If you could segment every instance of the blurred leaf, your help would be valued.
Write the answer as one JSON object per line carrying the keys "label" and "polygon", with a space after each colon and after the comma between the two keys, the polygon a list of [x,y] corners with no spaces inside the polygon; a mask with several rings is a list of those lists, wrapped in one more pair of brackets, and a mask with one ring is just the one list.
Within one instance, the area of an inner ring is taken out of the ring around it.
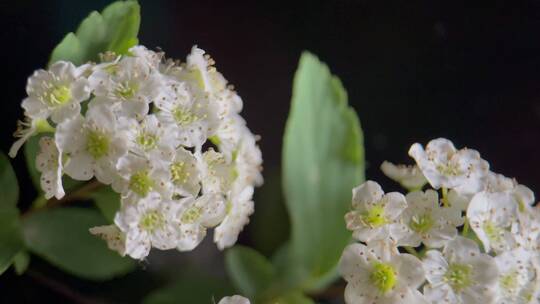
{"label": "blurred leaf", "polygon": [[49,65],[59,60],[65,60],[73,62],[76,66],[89,61],[97,61],[99,53],[107,51],[112,51],[121,54],[125,54],[130,47],[138,44],[137,35],[139,30],[140,20],[140,5],[135,1],[118,1],[111,4],[104,9],[101,14],[94,11],[87,18],[83,20],[75,33],[69,33],[56,47],[53,51],[49,63]]}
{"label": "blurred leaf", "polygon": [[228,274],[234,284],[239,290],[241,294],[251,299],[255,298],[261,293],[265,291],[270,285],[274,279],[275,273],[273,266],[265,257],[258,252],[250,248],[242,246],[236,246],[226,251],[225,263]]}
{"label": "blurred leaf", "polygon": [[[53,134],[42,134],[35,136],[31,137],[24,145],[24,152],[27,168],[32,181],[35,187],[39,193],[38,195],[42,195],[42,191],[41,187],[40,182],[41,173],[37,170],[36,165],[36,156],[40,151],[39,144],[39,140],[44,136],[50,136]],[[85,182],[74,180],[65,174],[62,178],[63,187],[67,191],[72,190],[77,188]]]}
{"label": "blurred leaf", "polygon": [[0,152],[0,188],[2,192],[0,200],[0,275],[12,264],[16,254],[24,248],[24,243],[22,240],[20,229],[19,212],[16,206],[18,202],[19,190],[17,179],[13,169],[6,155]]}
{"label": "blurred leaf", "polygon": [[89,233],[88,228],[95,226],[102,225],[106,222],[98,212],[94,210],[79,208],[61,208],[35,212],[24,219],[23,224],[24,236],[29,250],[65,271],[80,277],[93,280],[106,280],[126,273],[134,269],[135,265],[133,261],[128,258],[123,258],[108,248],[105,242]]}
{"label": "blurred leaf", "polygon": [[103,187],[96,191],[92,194],[92,198],[98,208],[107,220],[110,223],[114,222],[114,218],[117,211],[120,207],[120,194],[116,193],[109,187]]}
{"label": "blurred leaf", "polygon": [[24,243],[21,236],[18,209],[12,206],[4,207],[3,205],[0,209],[0,274],[2,274],[12,263],[15,257],[24,247]]}
{"label": "blurred leaf", "polygon": [[142,304],[176,304],[180,303],[213,304],[218,302],[222,297],[234,294],[234,290],[230,284],[224,280],[220,280],[215,278],[207,278],[199,276],[191,276],[179,280],[176,282],[158,290],[154,291],[144,298]]}
{"label": "blurred leaf", "polygon": [[253,247],[266,256],[270,256],[289,238],[289,219],[282,194],[280,171],[276,170],[269,170],[265,169],[265,184],[255,193],[256,211],[253,215],[248,228],[254,244]]}
{"label": "blurred leaf", "polygon": [[350,206],[352,188],[364,180],[364,159],[363,140],[358,119],[353,109],[348,106],[346,92],[338,78],[332,75],[327,66],[310,53],[305,52],[301,57],[298,69],[295,76],[291,109],[285,130],[283,156],[283,185],[286,202],[291,219],[291,236],[289,258],[290,276],[294,276],[304,288],[311,289],[321,287],[319,280],[330,281],[328,276],[332,276],[344,248],[350,239],[351,234],[345,228],[344,216]]}
{"label": "blurred leaf", "polygon": [[297,292],[298,293],[291,293],[272,301],[267,304],[314,304],[315,302],[311,299],[305,296],[301,293]]}
{"label": "blurred leaf", "polygon": [[22,275],[27,269],[29,265],[30,259],[30,257],[27,251],[23,250],[18,253],[15,257],[13,263],[14,263],[15,271],[18,275]]}
{"label": "blurred leaf", "polygon": [[5,154],[0,152],[0,188],[2,192],[0,200],[0,208],[9,207],[14,207],[17,205],[19,193],[19,189],[16,176],[12,167],[9,160]]}

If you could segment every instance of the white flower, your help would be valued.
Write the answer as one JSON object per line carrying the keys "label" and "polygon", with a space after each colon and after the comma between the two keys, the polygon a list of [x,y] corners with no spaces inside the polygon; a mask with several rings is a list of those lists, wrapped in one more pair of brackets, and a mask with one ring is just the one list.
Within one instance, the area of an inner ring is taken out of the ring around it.
{"label": "white flower", "polygon": [[402,194],[395,192],[385,194],[378,183],[371,181],[368,181],[353,189],[353,199],[352,204],[353,210],[346,214],[345,217],[348,229],[353,231],[353,237],[361,241],[366,242],[391,238],[395,240],[400,238],[394,234],[403,232],[402,224],[398,222],[401,214],[407,206],[405,198]]}
{"label": "white flower", "polygon": [[215,62],[205,51],[194,46],[191,51],[186,60],[186,64],[184,72],[185,76],[181,78],[196,84],[207,93],[213,102],[219,105],[220,109],[219,117],[225,117],[232,113],[237,113],[241,111],[242,107],[242,100],[233,90],[232,86],[227,85],[227,80],[217,70],[214,66]]}
{"label": "white flower", "polygon": [[54,132],[55,130],[48,122],[46,119],[32,119],[28,117],[25,117],[25,121],[17,121],[17,130],[14,134],[14,137],[18,137],[19,139],[13,143],[9,151],[9,155],[11,158],[15,158],[19,150],[26,141],[31,137],[37,134],[45,132]]}
{"label": "white flower", "polygon": [[237,193],[234,191],[229,195],[226,206],[226,213],[225,217],[219,226],[216,227],[214,233],[214,241],[220,250],[222,250],[235,244],[238,238],[238,236],[243,229],[249,222],[249,217],[254,211],[254,203],[252,199],[254,188],[250,186]]}
{"label": "white flower", "polygon": [[227,192],[230,188],[233,182],[237,178],[238,174],[231,162],[227,160],[225,156],[211,148],[200,156],[196,155],[201,168],[203,193]]}
{"label": "white flower", "polygon": [[419,168],[416,166],[396,165],[388,161],[384,161],[381,165],[381,169],[384,174],[391,179],[399,183],[401,186],[410,191],[419,190],[427,183],[426,179]]}
{"label": "white flower", "polygon": [[178,143],[174,132],[177,130],[170,124],[161,122],[156,115],[152,114],[147,116],[140,122],[134,119],[121,119],[121,123],[125,129],[130,151],[140,156],[157,159],[170,159],[174,150]]}
{"label": "white flower", "polygon": [[135,46],[130,48],[129,51],[133,56],[138,58],[142,60],[145,64],[153,69],[158,69],[164,55],[164,53],[162,52],[157,52],[150,50],[148,50],[145,46],[137,45]]}
{"label": "white flower", "polygon": [[218,303],[219,304],[250,304],[250,302],[247,298],[237,295],[236,295],[229,297],[225,297],[221,299]]}
{"label": "white flower", "polygon": [[493,250],[497,252],[505,251],[511,249],[514,245],[514,239],[510,230],[512,225],[516,219],[516,211],[517,205],[514,199],[509,193],[501,192],[494,193],[480,192],[474,196],[469,205],[467,211],[467,217],[473,230],[482,242],[486,252]]}
{"label": "white flower", "polygon": [[362,244],[353,244],[346,247],[340,260],[339,265],[340,273],[347,282],[345,293],[345,302],[348,304],[373,304],[382,303],[386,304],[395,303],[413,304],[422,303],[426,303],[422,296],[416,290],[425,281],[425,275],[422,267],[422,263],[415,257],[409,254],[402,254],[382,251],[379,247],[366,246]]}
{"label": "white flower", "polygon": [[190,54],[187,56],[185,69],[184,71],[183,80],[196,84],[199,88],[208,93],[214,94],[226,88],[227,82],[223,76],[218,72],[214,66],[214,60],[201,49],[196,46],[193,46]]}
{"label": "white flower", "polygon": [[181,147],[179,147],[176,151],[169,165],[170,177],[170,181],[174,194],[178,194],[182,196],[192,196],[196,197],[199,193],[201,188],[200,184],[201,180],[201,176],[196,157],[189,151]]}
{"label": "white flower", "polygon": [[55,136],[56,143],[60,150],[67,154],[67,162],[64,167],[65,173],[77,180],[89,180],[95,175],[98,180],[105,184],[111,184],[116,176],[116,165],[120,157],[127,153],[127,142],[125,134],[118,130],[116,120],[114,115],[107,106],[100,104],[101,105],[90,106],[86,114],[86,118],[79,116],[58,125]]}
{"label": "white flower", "polygon": [[494,258],[499,270],[496,292],[497,295],[495,303],[500,304],[508,304],[513,303],[517,304],[538,303],[538,299],[540,288],[540,269],[538,263],[538,252],[533,253],[522,248],[519,248],[514,250],[502,253]]}
{"label": "white flower", "polygon": [[98,236],[107,242],[108,248],[119,253],[122,257],[126,255],[126,240],[125,235],[117,226],[113,225],[108,225],[106,226],[98,226],[90,228],[89,231],[92,234]]}
{"label": "white flower", "polygon": [[257,137],[252,134],[246,127],[244,133],[241,140],[240,140],[232,154],[236,173],[237,177],[234,181],[234,186],[241,189],[251,185],[260,186],[263,182],[263,178],[261,173],[262,169],[262,154],[260,149],[256,143]]}
{"label": "white flower", "polygon": [[489,172],[485,191],[490,192],[507,192],[512,194],[517,202],[518,206],[519,215],[525,215],[534,203],[535,199],[534,193],[527,187],[523,185],[518,183],[515,179],[508,178],[501,174],[498,174],[493,172]]}
{"label": "white flower", "polygon": [[402,219],[406,228],[406,232],[402,239],[397,240],[399,245],[417,247],[422,243],[431,248],[438,248],[444,246],[444,244],[451,240],[457,235],[457,231],[456,227],[463,225],[463,219],[461,215],[461,210],[455,207],[444,207],[440,206],[437,192],[432,190],[428,190],[424,192],[420,191],[412,192],[406,195],[407,204],[407,208],[402,214]]}
{"label": "white flower", "polygon": [[534,251],[540,252],[540,206],[535,206],[537,207],[527,209],[525,213],[519,213],[518,219],[519,219],[518,223],[514,223],[512,226],[512,234],[518,245],[526,249]]}
{"label": "white flower", "polygon": [[179,143],[187,147],[199,147],[206,141],[208,137],[213,135],[218,127],[220,122],[217,116],[217,109],[208,99],[205,94],[197,94],[191,91],[185,83],[174,81],[169,81],[156,100],[155,105],[160,111],[158,114],[163,121],[177,126],[176,136]]}
{"label": "white flower", "polygon": [[151,246],[163,250],[175,248],[177,245],[178,228],[175,222],[173,209],[176,202],[173,201],[163,200],[159,193],[151,192],[145,197],[140,199],[137,203],[123,202],[121,210],[116,214],[114,222],[125,235],[125,253],[135,259],[144,259],[149,253]]}
{"label": "white flower", "polygon": [[448,191],[446,199],[449,206],[455,208],[456,208],[462,211],[466,211],[471,200],[471,197],[468,195],[461,194],[456,191],[452,189],[452,190]]}
{"label": "white flower", "polygon": [[484,188],[489,168],[489,164],[485,160],[481,159],[480,155],[477,151],[470,149],[466,149],[456,150],[453,144],[448,139],[439,138],[429,142],[425,150],[420,144],[416,143],[412,145],[409,151],[409,155],[414,158],[418,166],[431,185],[436,189],[443,188],[447,188],[454,189],[460,193],[465,194],[473,194],[480,191]]}
{"label": "white flower", "polygon": [[104,103],[113,108],[122,115],[139,119],[145,116],[149,110],[149,105],[157,96],[159,92],[161,84],[161,78],[151,67],[147,65],[145,60],[137,57],[124,56],[113,62],[108,62],[96,65],[92,74],[88,79],[94,95],[99,97],[100,102]]}
{"label": "white flower", "polygon": [[28,96],[22,103],[22,106],[25,110],[25,115],[33,119],[46,119],[50,117],[54,123],[60,123],[79,114],[80,110],[80,102],[89,98],[90,91],[88,85],[87,79],[81,76],[83,71],[75,67],[71,62],[59,61],[50,66],[49,70],[38,70],[29,78],[26,89]]}
{"label": "white flower", "polygon": [[41,172],[40,183],[42,189],[45,193],[45,198],[49,199],[53,196],[60,200],[65,194],[62,184],[62,153],[59,151],[53,138],[49,137],[42,137],[39,142],[40,150],[36,158],[36,167],[39,172]]}
{"label": "white flower", "polygon": [[176,220],[179,226],[177,246],[177,249],[181,251],[189,251],[194,249],[205,237],[207,228],[213,227],[219,224],[222,220],[226,211],[226,206],[223,197],[217,194],[206,194],[196,199],[192,197],[185,198],[180,201],[178,210],[175,212],[176,216]]}
{"label": "white flower", "polygon": [[493,173],[495,172],[490,171],[487,176],[487,180],[485,190],[488,192],[499,192],[510,191],[514,189],[516,185],[516,181],[501,174]]}
{"label": "white flower", "polygon": [[464,304],[493,303],[495,295],[494,290],[498,274],[497,267],[492,257],[486,254],[482,254],[474,241],[459,236],[447,243],[442,253],[436,250],[429,250],[426,254],[423,265],[429,285],[424,286],[424,295],[433,303],[460,303]]}
{"label": "white flower", "polygon": [[167,182],[170,180],[170,173],[164,165],[158,160],[150,159],[131,154],[128,154],[120,159],[117,166],[118,174],[120,178],[116,179],[112,185],[115,190],[123,195],[127,201],[136,201],[140,198],[145,198],[150,192],[159,192],[165,200],[172,197],[172,190]]}

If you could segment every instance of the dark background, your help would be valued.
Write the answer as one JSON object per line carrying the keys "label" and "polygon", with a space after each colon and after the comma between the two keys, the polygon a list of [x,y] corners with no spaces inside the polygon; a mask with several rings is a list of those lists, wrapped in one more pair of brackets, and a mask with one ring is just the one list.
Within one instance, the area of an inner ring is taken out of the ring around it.
{"label": "dark background", "polygon": [[[184,59],[193,44],[205,49],[216,60],[218,68],[235,87],[244,100],[243,114],[252,130],[263,137],[260,143],[264,155],[266,180],[271,184],[280,184],[272,180],[279,170],[282,135],[289,106],[293,74],[302,50],[308,50],[318,55],[343,82],[349,94],[349,101],[360,117],[365,139],[368,178],[381,181],[386,188],[396,188],[377,169],[382,161],[410,162],[406,154],[409,146],[416,141],[423,143],[438,136],[448,137],[459,147],[465,146],[479,150],[495,171],[514,177],[536,191],[540,189],[540,171],[538,167],[540,119],[540,1],[490,1],[483,5],[469,1],[287,1],[214,2],[199,1],[140,1],[142,8],[140,42],[150,48],[161,47],[171,57]],[[101,10],[109,1],[19,1],[0,1],[1,82],[0,149],[7,151],[13,140],[11,136],[22,113],[19,105],[25,94],[26,78],[36,69],[44,67],[54,46],[92,10]],[[0,279],[0,302],[68,301],[65,293],[42,282],[38,276],[44,273],[62,284],[62,288],[101,298],[113,298],[119,302],[134,302],[149,290],[171,277],[166,275],[147,276],[145,271],[153,272],[149,266],[123,279],[101,284],[91,284],[61,273],[36,258],[29,267],[35,274],[18,277],[9,272]],[[26,175],[23,156],[19,156],[13,162],[21,183],[23,207],[28,205],[35,193]],[[188,254],[165,253],[162,262],[172,258],[186,269],[203,262]],[[241,243],[256,243],[251,226],[242,236]],[[279,199],[262,198],[259,210]],[[211,245],[205,250],[216,259],[222,258]],[[286,217],[277,229],[286,235]],[[278,191],[268,186],[265,193]],[[124,290],[125,295],[118,295],[116,290]],[[269,245],[261,251],[272,252]]]}

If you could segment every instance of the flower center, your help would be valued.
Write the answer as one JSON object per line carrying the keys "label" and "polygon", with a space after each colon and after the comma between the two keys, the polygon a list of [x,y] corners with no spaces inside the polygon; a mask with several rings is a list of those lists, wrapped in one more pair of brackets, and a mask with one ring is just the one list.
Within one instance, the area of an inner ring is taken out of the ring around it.
{"label": "flower center", "polygon": [[116,96],[124,100],[127,100],[133,97],[137,92],[139,88],[139,86],[135,83],[131,83],[127,81],[126,82],[120,83],[117,86],[115,92]]}
{"label": "flower center", "polygon": [[430,214],[425,214],[421,215],[414,215],[409,223],[409,227],[414,231],[421,234],[426,233],[433,227],[434,222]]}
{"label": "flower center", "polygon": [[185,184],[190,177],[191,173],[187,171],[186,164],[185,162],[176,162],[170,165],[170,170],[173,183],[177,185],[180,184]]}
{"label": "flower center", "polygon": [[511,272],[507,274],[502,276],[499,280],[500,285],[503,289],[505,291],[510,294],[512,294],[516,293],[516,290],[518,286],[518,272],[516,271],[511,271]]}
{"label": "flower center", "polygon": [[99,159],[107,154],[109,150],[110,142],[109,138],[107,137],[105,133],[98,131],[89,131],[87,138],[86,149],[89,154],[95,159]]}
{"label": "flower center", "polygon": [[144,197],[149,193],[153,186],[153,182],[148,173],[146,170],[142,170],[133,174],[130,179],[129,184],[129,189],[135,193],[142,197]]}
{"label": "flower center", "polygon": [[162,213],[161,213],[157,210],[151,210],[147,212],[146,212],[142,218],[140,220],[139,225],[141,229],[152,233],[154,231],[164,226],[165,224],[165,218],[164,218]]}
{"label": "flower center", "polygon": [[361,217],[362,221],[368,224],[369,226],[374,227],[379,227],[387,223],[387,220],[385,216],[384,207],[380,205],[376,205],[361,215]]}
{"label": "flower center", "polygon": [[57,106],[62,105],[69,101],[71,98],[71,90],[66,86],[55,86],[50,90],[46,96],[46,99],[49,106]]}
{"label": "flower center", "polygon": [[374,264],[372,273],[371,273],[369,278],[371,282],[381,293],[385,293],[391,290],[396,284],[397,279],[396,274],[393,267],[389,264],[381,263],[378,262]]}
{"label": "flower center", "polygon": [[492,222],[491,221],[487,221],[483,223],[482,227],[486,234],[486,235],[491,242],[496,242],[501,241],[503,230]]}
{"label": "flower center", "polygon": [[136,142],[143,150],[148,151],[153,150],[157,145],[158,137],[154,134],[152,134],[148,132],[144,131],[140,132],[136,139]]}
{"label": "flower center", "polygon": [[199,219],[202,214],[202,208],[196,206],[192,206],[185,211],[184,212],[181,217],[181,222],[186,223],[184,224],[189,224],[193,223]]}
{"label": "flower center", "polygon": [[174,109],[172,113],[175,120],[177,124],[183,126],[188,125],[198,120],[199,118],[190,111],[185,109],[181,107],[176,107],[178,108]]}
{"label": "flower center", "polygon": [[438,164],[436,168],[439,173],[446,176],[457,176],[462,174],[462,173],[457,164],[453,164],[450,163],[446,164]]}
{"label": "flower center", "polygon": [[453,290],[459,292],[463,289],[471,285],[472,283],[472,268],[470,265],[462,264],[451,264],[446,272],[444,276],[444,280],[451,286]]}

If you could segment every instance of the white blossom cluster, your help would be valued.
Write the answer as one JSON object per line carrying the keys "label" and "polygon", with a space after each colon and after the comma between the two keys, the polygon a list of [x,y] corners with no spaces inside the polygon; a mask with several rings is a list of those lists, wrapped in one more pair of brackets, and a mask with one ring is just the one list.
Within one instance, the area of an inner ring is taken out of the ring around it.
{"label": "white blossom cluster", "polygon": [[[416,143],[408,151],[417,164],[413,166],[397,166],[385,161],[382,166],[383,172],[410,191],[405,195],[397,192],[385,193],[376,182],[368,181],[353,190],[352,210],[345,217],[348,229],[353,231],[353,237],[360,242],[350,245],[345,249],[340,262],[340,272],[348,284],[345,291],[345,302],[351,304],[401,303],[512,304],[540,303],[540,207],[534,207],[534,194],[530,189],[514,180],[490,171],[488,164],[477,151],[465,148],[457,150],[449,140],[441,138],[430,141],[425,148]],[[433,189],[422,190],[427,182]]]}
{"label": "white blossom cluster", "polygon": [[92,228],[90,232],[104,238],[112,249],[136,259],[145,259],[152,247],[164,250],[176,248],[181,251],[191,251],[204,239],[208,228],[214,228],[214,240],[220,249],[231,246],[236,242],[239,233],[248,222],[254,207],[252,199],[254,187],[262,183],[261,168],[262,160],[256,137],[252,134],[239,114],[242,108],[242,100],[214,66],[214,61],[199,48],[193,47],[185,63],[165,59],[163,53],[149,50],[142,46],[134,46],[127,55],[102,54],[102,62],[75,66],[69,62],[60,61],[51,65],[48,70],[38,70],[28,80],[26,91],[28,96],[22,103],[26,119],[16,134],[20,138],[9,151],[12,158],[28,138],[39,133],[51,133],[40,139],[40,150],[36,160],[37,169],[41,172],[41,185],[47,199],[54,196],[59,200],[65,195],[62,183],[63,173],[76,180],[86,181],[94,178],[121,194],[121,207],[116,214],[113,225]]}

